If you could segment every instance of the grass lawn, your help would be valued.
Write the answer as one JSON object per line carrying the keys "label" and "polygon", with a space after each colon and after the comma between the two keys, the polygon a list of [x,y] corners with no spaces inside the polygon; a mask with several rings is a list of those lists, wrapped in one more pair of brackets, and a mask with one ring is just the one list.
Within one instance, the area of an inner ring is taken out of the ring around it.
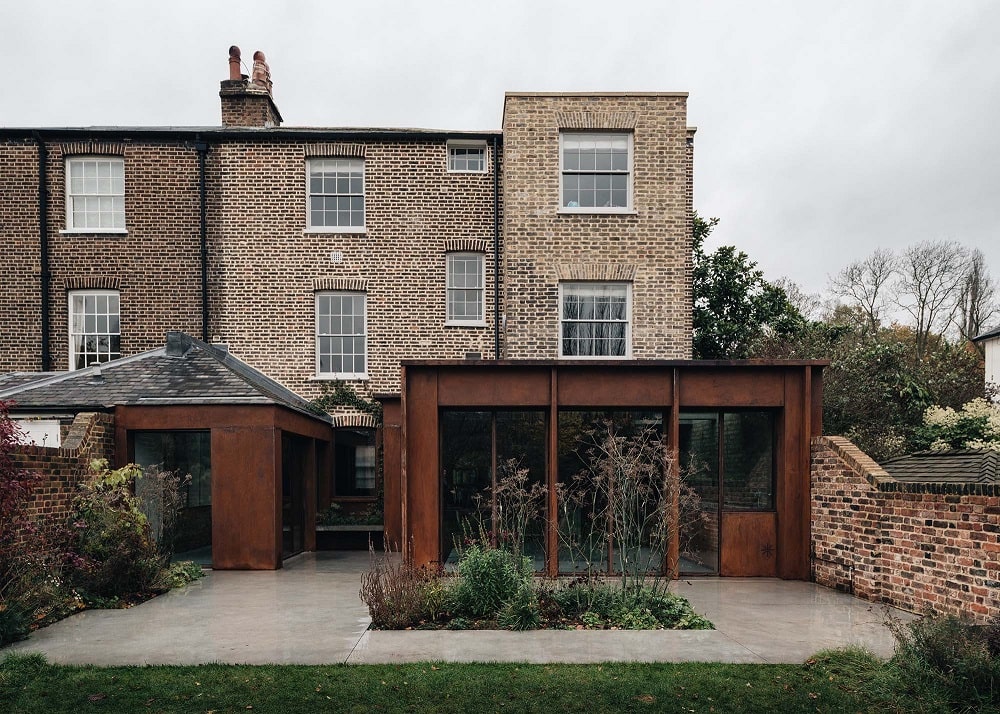
{"label": "grass lawn", "polygon": [[214,665],[183,667],[72,667],[47,664],[40,656],[10,657],[0,662],[0,712],[303,712],[318,711],[363,712],[375,711],[452,712],[629,712],[858,712],[913,711],[919,708],[898,700],[888,705],[856,690],[853,677],[821,663],[809,665],[631,664],[582,665],[544,665],[419,663],[394,666],[248,666]]}

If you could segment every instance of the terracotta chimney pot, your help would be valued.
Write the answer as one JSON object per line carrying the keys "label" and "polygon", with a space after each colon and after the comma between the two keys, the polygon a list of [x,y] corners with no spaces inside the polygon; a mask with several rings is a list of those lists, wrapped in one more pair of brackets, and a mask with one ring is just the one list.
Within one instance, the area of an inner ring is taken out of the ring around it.
{"label": "terracotta chimney pot", "polygon": [[242,79],[241,68],[241,52],[239,47],[235,46],[231,46],[229,49],[229,79],[232,81],[237,81]]}

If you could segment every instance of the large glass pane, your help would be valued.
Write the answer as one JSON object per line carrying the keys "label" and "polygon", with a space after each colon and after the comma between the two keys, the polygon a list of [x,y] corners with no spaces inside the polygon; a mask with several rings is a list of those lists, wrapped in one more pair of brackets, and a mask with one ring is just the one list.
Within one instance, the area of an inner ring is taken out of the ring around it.
{"label": "large glass pane", "polygon": [[[662,438],[662,413],[653,411],[578,411],[560,410],[558,427],[559,531],[559,571],[564,573],[583,572],[621,572],[624,568],[633,573],[658,572],[663,568],[666,552],[666,508],[669,502],[665,474],[657,454]],[[610,451],[619,455],[609,458],[601,456]]]}
{"label": "large glass pane", "polygon": [[774,510],[774,470],[773,449],[774,431],[773,412],[735,412],[724,414],[723,442],[724,446],[724,468],[723,509],[730,510],[768,511]]}
{"label": "large glass pane", "polygon": [[335,446],[335,492],[337,496],[375,496],[376,490],[375,432],[371,430],[349,430],[345,429],[336,431]]}
{"label": "large glass pane", "polygon": [[471,539],[479,538],[481,530],[487,533],[492,529],[489,489],[492,485],[492,417],[491,412],[445,411],[440,415],[441,451],[440,457],[442,488],[442,562],[454,566],[458,561],[460,548]]}
{"label": "large glass pane", "polygon": [[[185,506],[179,515],[172,534],[174,553],[183,554],[179,559],[191,559],[203,564],[211,564],[211,436],[209,431],[142,431],[132,433],[135,463],[146,469],[155,466],[165,471],[171,471],[189,477],[184,488]],[[155,533],[162,525],[162,517],[150,490],[141,481],[136,490]]]}
{"label": "large glass pane", "polygon": [[720,522],[719,507],[719,416],[715,413],[681,413],[679,426],[681,474],[684,485],[682,489],[679,530],[680,572],[692,574],[703,573],[714,573],[718,571]]}
{"label": "large glass pane", "polygon": [[536,571],[544,570],[545,564],[546,484],[546,419],[543,411],[519,411],[515,412],[496,412],[497,483],[495,490],[494,522],[498,543],[507,542],[532,560]]}

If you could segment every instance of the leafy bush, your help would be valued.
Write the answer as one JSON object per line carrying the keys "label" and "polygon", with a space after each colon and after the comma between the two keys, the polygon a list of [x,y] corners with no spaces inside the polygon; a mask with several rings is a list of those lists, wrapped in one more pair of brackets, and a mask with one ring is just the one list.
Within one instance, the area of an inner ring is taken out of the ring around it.
{"label": "leafy bush", "polygon": [[101,606],[112,604],[115,600],[152,590],[166,560],[153,537],[148,521],[141,509],[139,499],[131,494],[136,478],[142,474],[138,466],[131,465],[115,470],[108,470],[106,461],[97,461],[92,465],[95,475],[75,499],[70,522],[69,550],[67,576],[88,603]]}
{"label": "leafy bush", "polygon": [[581,624],[590,629],[602,629],[612,627],[623,629],[715,629],[710,621],[694,612],[689,602],[685,598],[666,592],[659,588],[640,587],[624,590],[616,585],[595,579],[591,580],[581,579],[572,582],[567,586],[544,592],[543,601],[552,602],[559,612],[552,618],[564,622]]}
{"label": "leafy bush", "polygon": [[403,629],[415,626],[424,621],[437,619],[443,610],[447,597],[447,590],[436,573],[425,568],[416,568],[409,559],[398,560],[387,551],[380,559],[373,555],[371,569],[362,575],[360,597],[367,606],[372,620],[372,627],[378,629]]}
{"label": "leafy bush", "polygon": [[533,571],[530,559],[517,557],[507,551],[476,544],[465,550],[459,564],[460,580],[452,590],[452,602],[457,613],[473,617],[489,617],[496,616],[504,604],[512,601],[522,588],[530,588]]}
{"label": "leafy bush", "polygon": [[537,629],[541,623],[541,616],[538,599],[535,590],[529,585],[524,585],[514,596],[502,606],[497,616],[497,623],[501,628],[513,630],[524,630]]}
{"label": "leafy bush", "polygon": [[31,622],[29,614],[22,608],[4,601],[0,606],[0,646],[23,639],[28,635]]}
{"label": "leafy bush", "polygon": [[904,624],[897,622],[888,623],[898,643],[892,663],[899,671],[901,680],[920,693],[924,690],[948,701],[953,709],[985,710],[1000,702],[1000,623],[978,625],[962,618],[949,616],[929,616]]}
{"label": "leafy bush", "polygon": [[168,567],[161,571],[160,575],[156,583],[156,589],[160,589],[167,590],[181,587],[205,576],[201,566],[191,561],[179,561],[171,563]]}
{"label": "leafy bush", "polygon": [[917,429],[914,441],[917,448],[940,450],[951,448],[980,448],[1000,451],[1000,405],[992,404],[981,397],[968,402],[958,411],[949,407],[932,406],[925,411],[922,425]]}

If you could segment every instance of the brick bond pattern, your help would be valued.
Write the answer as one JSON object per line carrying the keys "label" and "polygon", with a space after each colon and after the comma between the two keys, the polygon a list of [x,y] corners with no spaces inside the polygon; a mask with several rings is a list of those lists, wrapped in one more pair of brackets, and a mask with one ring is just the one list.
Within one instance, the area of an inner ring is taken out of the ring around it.
{"label": "brick bond pattern", "polygon": [[[686,120],[686,96],[680,94],[585,96],[507,94],[504,115],[504,200],[506,349],[507,358],[557,358],[559,353],[558,282],[562,279],[609,279],[633,273],[632,356],[637,359],[691,358],[692,321],[691,286],[692,152]],[[559,177],[559,130],[631,130],[634,136],[633,173],[633,214],[560,214]]]}
{"label": "brick bond pattern", "polygon": [[0,212],[0,304],[0,325],[2,329],[2,345],[0,349],[0,372],[19,370],[36,371],[42,368],[40,355],[41,315],[39,296],[41,283],[38,244],[38,171],[37,148],[33,141],[0,141]]}
{"label": "brick bond pattern", "polygon": [[[493,174],[462,174],[446,172],[447,150],[445,141],[373,143],[364,146],[366,230],[363,234],[306,231],[306,155],[332,157],[357,154],[355,145],[313,147],[306,144],[227,143],[211,149],[208,161],[210,184],[209,207],[210,333],[225,340],[234,354],[308,399],[319,395],[322,384],[315,379],[315,291],[318,285],[347,285],[362,280],[367,293],[368,381],[357,384],[361,393],[399,393],[399,360],[411,358],[462,358],[469,352],[481,352],[486,359],[493,355]],[[458,240],[486,247],[486,327],[445,327],[446,250]],[[333,252],[343,253],[340,264],[330,259]]]}
{"label": "brick bond pattern", "polygon": [[[68,319],[68,293],[70,289],[119,287],[123,355],[134,354],[164,345],[167,330],[181,330],[200,336],[201,308],[199,246],[199,216],[196,151],[181,144],[127,142],[111,152],[104,146],[91,147],[85,142],[68,145],[48,143],[47,171],[50,266],[50,345],[54,370],[69,368]],[[5,344],[0,353],[0,371],[40,370],[40,269],[37,207],[37,146],[31,143],[0,145],[0,181],[11,185],[2,189],[0,247],[5,258],[3,277],[4,292],[0,302],[0,325],[4,326]],[[66,233],[64,157],[83,153],[114,153],[123,155],[126,181],[126,235],[102,233]]]}
{"label": "brick bond pattern", "polygon": [[915,612],[967,613],[980,621],[1000,616],[1000,490],[996,485],[949,487],[938,484],[901,484],[843,437],[816,437],[812,445],[812,538],[815,582],[877,602],[884,602]]}
{"label": "brick bond pattern", "polygon": [[78,486],[89,478],[91,461],[95,459],[105,459],[112,463],[114,455],[114,419],[110,414],[81,412],[77,415],[63,439],[61,447],[24,446],[14,456],[17,466],[26,470],[40,472],[43,476],[34,490],[28,506],[28,515],[33,518],[42,518],[47,522],[59,521],[67,517]]}
{"label": "brick bond pattern", "polygon": [[[447,143],[440,141],[371,143],[366,146],[255,141],[212,144],[207,159],[210,334],[226,340],[234,354],[309,399],[321,393],[315,377],[314,300],[316,286],[363,284],[367,291],[369,380],[358,384],[362,393],[393,393],[399,390],[399,360],[409,358],[462,358],[470,351],[493,357],[493,171],[483,174],[447,173]],[[125,161],[127,234],[65,233],[64,155],[85,152],[89,145],[48,143],[51,349],[54,370],[68,369],[68,290],[116,286],[121,290],[122,352],[126,356],[162,346],[168,329],[201,335],[200,249],[197,151],[185,143],[125,141],[113,148]],[[29,141],[0,144],[0,187],[2,191],[0,245],[5,259],[0,317],[6,336],[0,352],[0,371],[40,370],[40,281],[37,203],[37,146]],[[365,155],[367,232],[360,234],[307,232],[306,227],[306,156],[344,155]],[[445,327],[445,254],[456,247],[483,249],[486,266],[486,327]],[[330,260],[334,250],[344,255],[341,263]]]}

